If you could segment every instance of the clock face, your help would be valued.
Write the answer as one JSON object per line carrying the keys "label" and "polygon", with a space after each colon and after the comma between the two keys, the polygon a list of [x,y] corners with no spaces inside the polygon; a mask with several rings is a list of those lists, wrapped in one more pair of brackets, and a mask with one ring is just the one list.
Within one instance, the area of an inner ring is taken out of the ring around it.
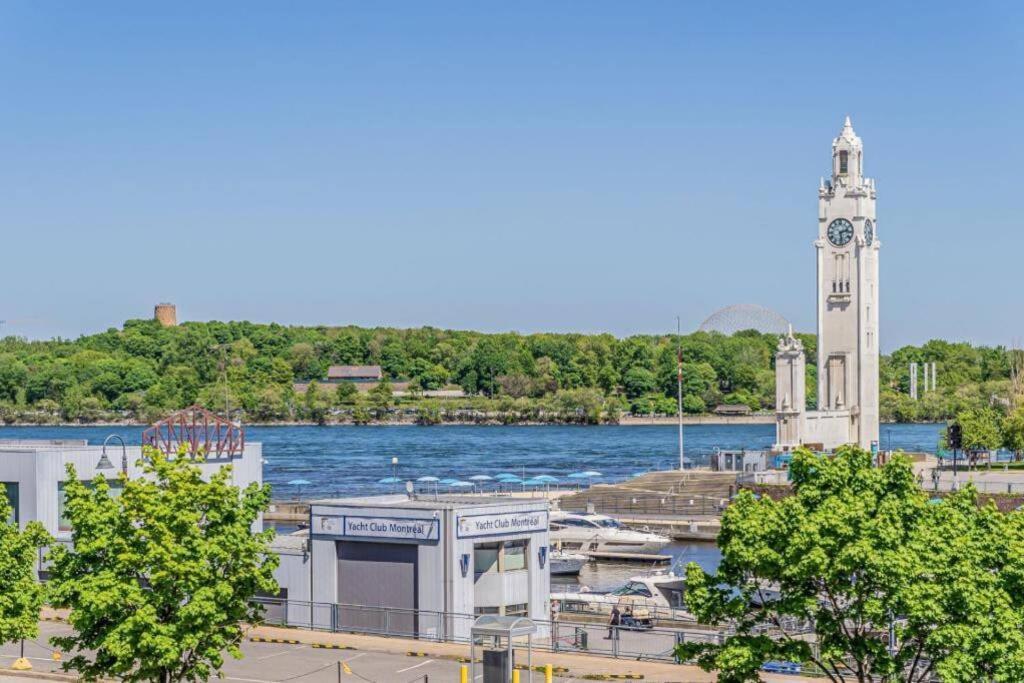
{"label": "clock face", "polygon": [[869,246],[873,243],[874,235],[874,227],[872,222],[870,219],[866,219],[864,226],[864,236],[866,244]]}
{"label": "clock face", "polygon": [[841,247],[846,245],[852,240],[854,233],[853,225],[847,220],[843,218],[839,218],[832,221],[828,227],[827,232],[828,239],[834,246]]}

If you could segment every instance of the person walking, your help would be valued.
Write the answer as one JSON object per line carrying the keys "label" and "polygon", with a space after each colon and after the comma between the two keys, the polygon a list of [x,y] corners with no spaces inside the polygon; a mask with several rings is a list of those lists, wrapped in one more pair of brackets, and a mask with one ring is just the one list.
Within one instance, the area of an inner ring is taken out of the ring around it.
{"label": "person walking", "polygon": [[613,605],[611,612],[611,615],[609,623],[608,636],[604,639],[612,639],[617,637],[617,630],[621,620],[620,612],[617,605]]}

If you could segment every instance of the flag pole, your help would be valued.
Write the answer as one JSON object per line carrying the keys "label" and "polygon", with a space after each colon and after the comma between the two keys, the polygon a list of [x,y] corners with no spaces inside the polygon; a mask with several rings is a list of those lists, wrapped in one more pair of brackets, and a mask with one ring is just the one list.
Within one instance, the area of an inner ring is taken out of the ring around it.
{"label": "flag pole", "polygon": [[679,457],[679,470],[685,470],[684,463],[683,411],[682,400],[682,380],[683,376],[682,367],[681,334],[681,326],[680,317],[677,315],[677,407],[678,429]]}

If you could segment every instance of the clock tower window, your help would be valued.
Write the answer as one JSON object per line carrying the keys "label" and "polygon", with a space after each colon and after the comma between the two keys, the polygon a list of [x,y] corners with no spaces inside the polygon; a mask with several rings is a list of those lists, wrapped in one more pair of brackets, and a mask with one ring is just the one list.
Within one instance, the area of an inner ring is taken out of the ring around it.
{"label": "clock tower window", "polygon": [[848,174],[848,153],[845,149],[839,152],[839,174]]}

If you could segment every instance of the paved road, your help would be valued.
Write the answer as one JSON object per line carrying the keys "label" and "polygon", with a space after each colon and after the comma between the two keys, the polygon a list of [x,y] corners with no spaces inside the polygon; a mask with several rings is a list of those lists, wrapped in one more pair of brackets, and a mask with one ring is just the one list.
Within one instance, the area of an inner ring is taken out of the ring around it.
{"label": "paved road", "polygon": [[[242,647],[245,658],[241,660],[228,660],[224,668],[225,681],[240,683],[282,683],[289,680],[298,683],[325,683],[338,681],[338,664],[341,663],[341,681],[384,683],[411,683],[424,681],[424,675],[432,682],[459,681],[459,664],[453,661],[360,651],[319,649],[303,645],[246,642]],[[33,642],[27,642],[25,652],[36,671],[60,671],[60,663],[53,661],[48,641],[49,636],[69,631],[65,624],[46,622],[41,625],[41,636]],[[0,666],[8,667],[20,651],[18,645],[7,645],[0,648]]]}

